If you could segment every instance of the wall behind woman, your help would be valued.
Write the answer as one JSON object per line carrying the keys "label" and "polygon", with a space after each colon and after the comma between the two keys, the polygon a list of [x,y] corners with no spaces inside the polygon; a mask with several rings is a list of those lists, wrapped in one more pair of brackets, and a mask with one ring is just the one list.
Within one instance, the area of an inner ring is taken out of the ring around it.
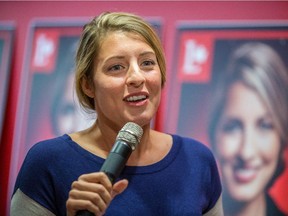
{"label": "wall behind woman", "polygon": [[161,130],[165,124],[165,105],[170,96],[165,93],[169,87],[169,83],[174,81],[169,80],[169,73],[171,73],[173,53],[174,48],[175,28],[178,21],[186,20],[189,21],[213,21],[217,20],[224,21],[231,20],[235,21],[248,20],[258,21],[267,20],[288,20],[288,2],[263,2],[259,1],[247,2],[199,2],[187,1],[183,2],[171,1],[164,2],[164,1],[155,2],[151,1],[127,1],[123,2],[103,1],[72,1],[74,2],[65,1],[60,2],[34,1],[29,2],[21,1],[14,2],[10,1],[4,2],[0,1],[0,21],[13,21],[16,27],[14,50],[14,55],[12,59],[11,76],[9,81],[8,98],[4,122],[4,127],[1,139],[0,152],[0,212],[1,215],[5,215],[7,211],[7,203],[3,200],[9,200],[8,188],[9,182],[9,170],[11,162],[12,145],[15,137],[16,126],[16,114],[21,90],[21,84],[24,78],[23,72],[28,35],[30,24],[34,19],[84,18],[88,19],[98,14],[103,11],[124,11],[136,13],[145,17],[159,17],[163,22],[163,33],[162,38],[167,59],[168,81],[164,92],[159,114],[157,117],[156,127]]}

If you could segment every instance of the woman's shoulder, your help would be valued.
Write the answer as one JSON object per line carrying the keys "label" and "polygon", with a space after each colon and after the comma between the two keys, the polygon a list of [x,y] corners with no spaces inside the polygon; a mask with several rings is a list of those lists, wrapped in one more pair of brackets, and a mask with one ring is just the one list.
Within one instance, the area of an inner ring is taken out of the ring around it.
{"label": "woman's shoulder", "polygon": [[54,172],[55,167],[59,167],[70,159],[66,156],[69,155],[69,135],[64,135],[59,137],[58,137],[41,141],[35,144],[31,147],[26,155],[24,160],[22,164],[19,176],[25,175],[26,176],[31,176],[31,178],[35,178],[32,176],[36,173],[39,175],[47,175],[51,172]]}
{"label": "woman's shoulder", "polygon": [[194,160],[196,158],[201,159],[196,161],[200,162],[198,163],[203,163],[204,166],[210,166],[212,165],[214,167],[216,163],[216,160],[214,155],[212,151],[209,146],[201,142],[200,141],[190,137],[181,136],[177,135],[172,135],[173,139],[173,145],[179,148],[179,154],[181,154],[183,158],[184,157],[191,158],[189,159]]}
{"label": "woman's shoulder", "polygon": [[183,149],[186,154],[195,155],[199,155],[203,156],[205,155],[208,157],[214,157],[212,152],[209,146],[191,137],[183,136],[177,134],[173,134],[165,133],[157,131],[153,131],[154,135],[154,138],[157,137],[157,138],[153,140],[156,142],[154,143],[164,143],[172,147],[171,150],[174,152],[178,152],[178,150]]}
{"label": "woman's shoulder", "polygon": [[57,154],[63,154],[63,153],[69,146],[69,142],[71,141],[70,137],[66,134],[61,136],[53,138],[40,141],[33,145],[29,150],[27,154],[28,159],[30,157],[42,158],[46,159],[53,156],[54,158],[57,157]]}
{"label": "woman's shoulder", "polygon": [[212,154],[212,152],[209,146],[200,141],[190,137],[181,136],[179,135],[174,134],[172,135],[173,139],[173,143],[179,145],[180,145],[186,149],[184,150],[196,152],[197,153],[201,152],[209,154]]}

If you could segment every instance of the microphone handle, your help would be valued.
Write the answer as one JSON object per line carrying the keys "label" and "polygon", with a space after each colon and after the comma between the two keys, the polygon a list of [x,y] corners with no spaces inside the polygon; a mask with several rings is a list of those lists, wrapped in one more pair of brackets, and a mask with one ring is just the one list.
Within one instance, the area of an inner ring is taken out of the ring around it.
{"label": "microphone handle", "polygon": [[130,146],[124,142],[122,141],[117,141],[115,145],[113,147],[107,158],[102,166],[100,170],[100,172],[104,172],[108,177],[112,184],[114,184],[115,180],[118,178],[125,166],[127,161],[130,156],[132,152],[132,150]]}

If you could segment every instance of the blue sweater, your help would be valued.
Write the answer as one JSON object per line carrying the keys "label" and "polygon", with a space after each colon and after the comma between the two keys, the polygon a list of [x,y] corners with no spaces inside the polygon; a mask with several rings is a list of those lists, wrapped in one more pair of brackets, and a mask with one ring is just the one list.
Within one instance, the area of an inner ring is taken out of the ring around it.
{"label": "blue sweater", "polygon": [[[130,166],[125,167],[120,178],[126,178],[129,182],[128,188],[121,194],[115,197],[108,208],[105,215],[129,216],[142,215],[156,216],[163,215],[168,216],[173,215],[201,215],[209,211],[216,203],[221,193],[221,186],[216,163],[210,150],[204,145],[192,139],[173,135],[173,144],[171,149],[164,159],[152,165],[136,167]],[[96,156],[82,148],[67,135],[63,136],[41,142],[33,146],[28,153],[18,175],[15,186],[14,193],[19,188],[28,196],[52,212],[57,215],[66,215],[66,203],[72,182],[76,180],[82,174],[99,171],[105,159]]]}

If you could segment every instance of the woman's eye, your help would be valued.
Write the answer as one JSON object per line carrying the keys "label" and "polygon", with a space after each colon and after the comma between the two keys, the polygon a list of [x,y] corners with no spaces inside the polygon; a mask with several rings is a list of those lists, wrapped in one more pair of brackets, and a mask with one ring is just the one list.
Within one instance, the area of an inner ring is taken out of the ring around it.
{"label": "woman's eye", "polygon": [[274,128],[273,122],[268,120],[261,119],[258,123],[259,128],[262,130],[273,130]]}
{"label": "woman's eye", "polygon": [[155,65],[155,61],[151,60],[145,60],[147,61],[143,61],[142,65],[145,66],[154,66]]}
{"label": "woman's eye", "polygon": [[123,69],[124,67],[120,65],[114,65],[110,67],[109,66],[108,71],[117,71]]}
{"label": "woman's eye", "polygon": [[232,133],[237,131],[241,129],[242,127],[242,126],[241,122],[240,122],[236,120],[230,120],[225,123],[224,124],[222,128],[223,132],[228,133]]}

